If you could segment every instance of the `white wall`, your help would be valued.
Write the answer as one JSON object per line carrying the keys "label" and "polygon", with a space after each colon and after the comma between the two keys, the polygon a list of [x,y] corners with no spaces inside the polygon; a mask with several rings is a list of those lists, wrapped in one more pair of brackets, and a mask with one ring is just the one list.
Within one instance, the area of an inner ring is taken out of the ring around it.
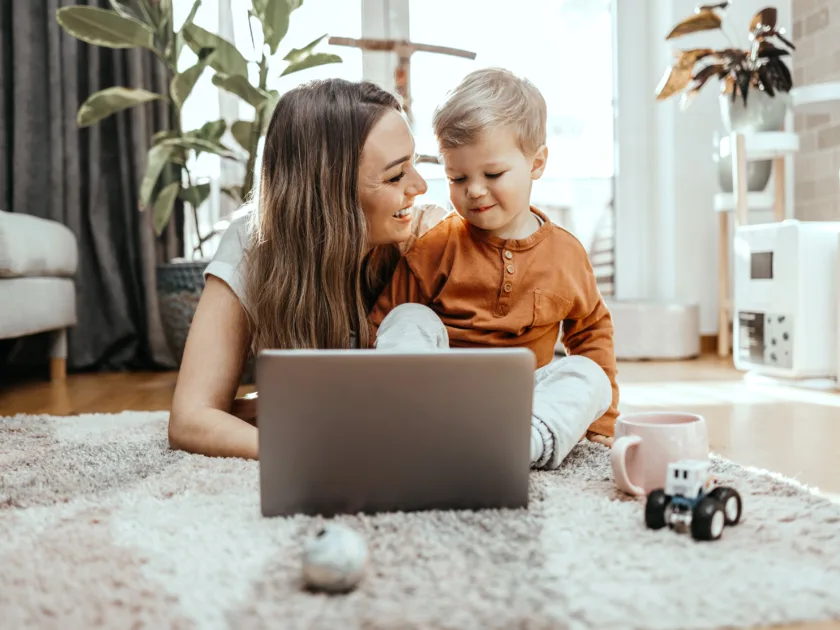
{"label": "white wall", "polygon": [[[643,3],[616,0],[618,178],[616,184],[617,202],[616,287],[618,299],[648,299],[699,302],[701,310],[701,334],[717,333],[717,217],[713,210],[713,196],[718,190],[716,168],[711,156],[714,131],[723,133],[718,100],[718,83],[708,83],[688,111],[679,112],[678,97],[657,103],[653,93],[668,64],[672,63],[675,48],[722,47],[730,44],[719,32],[704,32],[666,42],[664,37],[677,22],[692,13],[696,4],[688,0],[647,0]],[[747,27],[753,14],[766,5],[766,0],[738,0],[729,7],[724,24],[737,45],[748,46]],[[776,1],[780,23],[792,32],[790,0]],[[767,221],[767,216],[751,216],[750,222]],[[792,180],[792,165],[788,165],[788,183]]]}

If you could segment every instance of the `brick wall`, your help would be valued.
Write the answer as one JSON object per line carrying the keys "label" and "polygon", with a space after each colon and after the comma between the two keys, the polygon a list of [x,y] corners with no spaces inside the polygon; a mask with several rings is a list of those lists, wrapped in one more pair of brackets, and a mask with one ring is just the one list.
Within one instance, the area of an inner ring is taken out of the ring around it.
{"label": "brick wall", "polygon": [[[836,103],[836,112],[829,114],[796,114],[795,126],[800,135],[800,152],[794,157],[795,179],[795,217],[802,220],[840,220],[840,103]],[[840,3],[836,0],[792,0],[793,28],[792,37],[797,49],[792,53],[794,86],[840,80]]]}

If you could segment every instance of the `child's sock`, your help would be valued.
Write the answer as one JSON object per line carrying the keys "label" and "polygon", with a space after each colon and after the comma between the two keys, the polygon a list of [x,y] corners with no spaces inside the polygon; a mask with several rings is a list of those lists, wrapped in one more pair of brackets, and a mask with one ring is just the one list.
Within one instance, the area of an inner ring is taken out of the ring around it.
{"label": "child's sock", "polygon": [[[609,409],[612,399],[611,382],[599,364],[585,357],[575,355],[556,360],[536,371],[532,423],[532,467],[556,469],[585,433],[590,425]],[[535,459],[533,451],[537,443],[536,433],[543,439],[543,452]],[[546,433],[551,439],[546,440]]]}
{"label": "child's sock", "polygon": [[539,469],[545,465],[554,451],[554,439],[548,428],[542,420],[532,416],[531,435],[531,467]]}

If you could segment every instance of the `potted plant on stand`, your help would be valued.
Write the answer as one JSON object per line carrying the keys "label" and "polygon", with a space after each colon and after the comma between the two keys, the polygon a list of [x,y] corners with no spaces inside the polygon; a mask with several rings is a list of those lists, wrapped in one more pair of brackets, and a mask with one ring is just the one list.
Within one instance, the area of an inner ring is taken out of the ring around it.
{"label": "potted plant on stand", "polygon": [[[157,266],[157,288],[163,327],[174,358],[180,363],[188,330],[204,284],[203,273],[209,261],[203,246],[215,235],[214,231],[202,233],[199,212],[212,193],[210,183],[195,182],[189,167],[200,154],[210,153],[244,165],[243,183],[222,190],[240,204],[252,191],[260,140],[279,96],[278,91],[267,89],[268,57],[274,54],[288,31],[290,14],[301,5],[302,0],[253,0],[248,14],[253,36],[254,21],[262,32],[264,44],[258,60],[249,62],[232,43],[193,22],[202,0],[196,0],[184,23],[178,28],[174,25],[172,0],[110,0],[111,10],[81,5],[61,8],[57,12],[57,21],[67,33],[86,43],[113,48],[144,48],[152,51],[165,67],[169,78],[166,93],[156,93],[143,89],[118,86],[105,89],[90,95],[78,110],[77,125],[90,126],[119,111],[157,100],[165,101],[172,111],[170,128],[155,131],[152,137],[139,197],[139,210],[152,212],[155,232],[159,237],[172,219],[177,204],[183,204],[191,213],[199,235],[192,259],[178,258]],[[254,107],[254,121],[237,120],[229,127],[224,119],[208,122],[198,129],[184,131],[181,126],[181,109],[202,73],[212,68],[214,85],[236,95]],[[290,51],[284,58],[288,63],[284,74],[342,60],[335,55],[314,52],[321,37],[304,48]],[[188,68],[179,69],[179,59],[186,46],[196,54],[197,61]],[[249,78],[250,64],[258,64],[258,80],[254,85]],[[222,139],[228,131],[238,146],[227,144]]]}
{"label": "potted plant on stand", "polygon": [[[784,36],[785,30],[777,25],[777,9],[768,6],[755,14],[748,27],[748,47],[738,47],[723,28],[724,17],[730,1],[698,6],[694,14],[679,22],[664,39],[670,40],[703,31],[717,30],[725,36],[731,46],[719,49],[707,48],[694,48],[676,51],[674,64],[667,68],[656,90],[656,100],[665,100],[681,92],[680,109],[686,110],[709,79],[717,78],[720,86],[719,100],[722,119],[726,133],[744,133],[782,130],[789,105],[789,93],[793,85],[791,74],[784,60],[796,46]],[[750,191],[762,190],[769,180],[771,161],[750,163],[748,187]],[[731,166],[720,160],[719,171],[722,189],[732,192]]]}

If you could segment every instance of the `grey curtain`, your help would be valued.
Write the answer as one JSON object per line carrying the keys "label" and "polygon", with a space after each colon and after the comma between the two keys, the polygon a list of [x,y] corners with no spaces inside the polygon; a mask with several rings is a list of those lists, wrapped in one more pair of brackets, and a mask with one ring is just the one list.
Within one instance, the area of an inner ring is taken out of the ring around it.
{"label": "grey curtain", "polygon": [[[180,207],[164,239],[155,239],[149,213],[138,212],[139,186],[152,133],[168,127],[170,112],[164,104],[151,104],[114,115],[89,128],[79,129],[74,121],[78,107],[92,92],[115,85],[164,91],[167,79],[163,67],[150,51],[109,49],[87,45],[66,34],[57,23],[55,13],[60,6],[86,4],[109,8],[108,0],[0,0],[0,129],[0,203],[4,209],[56,220],[68,226],[78,238],[80,261],[76,278],[78,325],[69,334],[69,368],[76,370],[111,370],[174,367],[160,323],[155,286],[155,265],[180,254],[183,235],[174,227],[182,224]],[[25,363],[38,351],[25,346],[36,340],[23,340],[7,352],[6,361]]]}

